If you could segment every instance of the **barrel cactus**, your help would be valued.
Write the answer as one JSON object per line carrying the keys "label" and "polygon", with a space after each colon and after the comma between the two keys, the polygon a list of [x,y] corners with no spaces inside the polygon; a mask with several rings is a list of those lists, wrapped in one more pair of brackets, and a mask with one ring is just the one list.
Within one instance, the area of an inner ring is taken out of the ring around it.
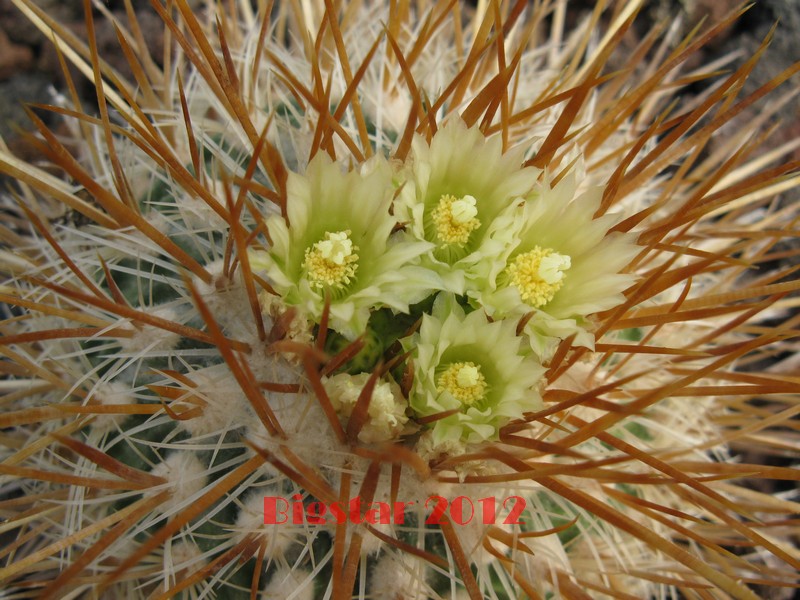
{"label": "barrel cactus", "polygon": [[[2,198],[9,221],[2,226],[3,380],[0,485],[4,598],[68,598],[753,598],[797,585],[796,492],[772,494],[757,484],[798,479],[798,472],[771,459],[797,460],[797,378],[792,373],[798,281],[791,278],[798,205],[788,200],[799,177],[791,143],[758,154],[765,124],[796,89],[791,68],[751,94],[741,91],[760,54],[719,72],[720,64],[692,71],[685,64],[739,14],[680,40],[673,29],[658,28],[632,48],[623,68],[612,68],[642,2],[601,3],[584,21],[565,27],[566,3],[310,2],[152,2],[165,26],[166,56],[150,56],[132,9],[126,22],[86,1],[87,41],[72,35],[29,0],[13,2],[56,42],[68,85],[50,107],[64,122],[56,132],[31,112],[42,160],[27,163],[0,147],[0,171],[17,181]],[[113,19],[131,74],[119,74],[100,57],[93,33],[96,18]],[[76,95],[68,61],[95,84],[96,110]],[[718,134],[754,103],[763,113],[721,142]],[[700,95],[683,95],[688,86],[716,78]],[[742,450],[760,450],[746,463]]]}

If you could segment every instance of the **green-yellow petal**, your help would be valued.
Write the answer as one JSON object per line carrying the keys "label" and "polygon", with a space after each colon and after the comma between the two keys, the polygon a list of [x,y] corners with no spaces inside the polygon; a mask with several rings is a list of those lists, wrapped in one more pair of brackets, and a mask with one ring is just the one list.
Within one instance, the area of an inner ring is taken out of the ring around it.
{"label": "green-yellow petal", "polygon": [[516,235],[520,224],[518,215],[523,199],[532,189],[540,172],[536,168],[522,168],[522,155],[518,149],[504,153],[500,136],[485,137],[478,127],[468,127],[458,118],[453,118],[436,132],[430,143],[420,136],[414,139],[409,164],[404,174],[407,180],[401,189],[396,206],[398,216],[412,235],[433,245],[422,259],[423,264],[440,274],[446,290],[459,294],[492,286],[493,279],[503,267],[505,257],[518,242]]}
{"label": "green-yellow petal", "polygon": [[476,310],[467,314],[452,294],[442,293],[437,297],[431,314],[424,316],[418,333],[402,342],[412,354],[414,381],[409,400],[410,406],[419,418],[450,411],[451,415],[434,421],[432,427],[433,440],[437,444],[450,440],[474,443],[497,438],[501,427],[513,419],[522,417],[525,412],[538,410],[542,404],[537,388],[545,369],[523,347],[512,320],[489,322],[482,310]]}
{"label": "green-yellow petal", "polygon": [[525,332],[532,350],[545,362],[550,359],[560,341],[574,335],[574,344],[593,347],[594,338],[590,330],[590,315],[613,308],[624,301],[622,292],[633,283],[635,277],[621,272],[639,251],[631,234],[608,233],[617,221],[612,214],[594,218],[602,197],[602,189],[595,187],[580,192],[580,168],[575,167],[553,186],[546,177],[524,204],[518,236],[519,241],[508,255],[494,287],[487,287],[470,294],[472,303],[482,307],[494,318],[526,318]]}
{"label": "green-yellow petal", "polygon": [[320,322],[327,296],[330,300],[330,327],[351,339],[363,333],[371,310],[386,306],[398,311],[407,311],[410,303],[418,302],[443,285],[435,273],[419,266],[419,257],[433,245],[393,231],[398,221],[390,213],[394,192],[391,170],[384,159],[374,158],[359,170],[343,171],[342,166],[320,152],[311,160],[304,174],[290,173],[287,183],[287,219],[275,214],[265,220],[272,246],[257,262],[265,271],[271,284],[286,305],[301,308],[311,319]]}

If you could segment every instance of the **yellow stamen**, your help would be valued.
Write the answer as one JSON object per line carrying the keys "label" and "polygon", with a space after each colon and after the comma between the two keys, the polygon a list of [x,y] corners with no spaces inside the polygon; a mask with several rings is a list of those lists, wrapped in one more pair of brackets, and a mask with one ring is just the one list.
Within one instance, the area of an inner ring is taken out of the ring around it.
{"label": "yellow stamen", "polygon": [[439,376],[437,390],[440,393],[447,391],[464,405],[469,406],[484,398],[487,386],[486,382],[479,365],[469,362],[458,362],[450,365],[446,371]]}
{"label": "yellow stamen", "polygon": [[349,237],[351,232],[348,230],[332,233],[326,231],[324,239],[317,242],[305,251],[304,267],[312,286],[320,288],[326,286],[333,286],[342,287],[349,284],[358,267],[358,247],[353,245]]}
{"label": "yellow stamen", "polygon": [[521,299],[531,306],[537,308],[544,306],[552,300],[556,292],[562,287],[564,280],[564,272],[570,268],[571,260],[569,256],[560,254],[551,249],[535,246],[531,251],[518,255],[514,261],[506,268],[510,281],[519,291]]}
{"label": "yellow stamen", "polygon": [[481,223],[477,218],[476,200],[473,196],[467,195],[459,199],[452,195],[442,195],[436,208],[432,211],[431,215],[436,228],[438,238],[445,244],[455,244],[459,246],[466,244],[471,233],[480,227]]}

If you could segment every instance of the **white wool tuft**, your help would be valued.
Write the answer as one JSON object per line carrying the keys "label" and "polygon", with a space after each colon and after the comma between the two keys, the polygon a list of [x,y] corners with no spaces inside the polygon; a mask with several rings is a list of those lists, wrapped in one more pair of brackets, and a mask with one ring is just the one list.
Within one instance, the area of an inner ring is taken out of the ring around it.
{"label": "white wool tuft", "polygon": [[427,568],[424,561],[413,558],[409,555],[392,551],[387,553],[374,564],[370,589],[372,597],[390,600],[425,600],[433,595],[433,591],[426,582]]}
{"label": "white wool tuft", "polygon": [[313,580],[308,573],[301,569],[291,570],[285,567],[281,567],[271,576],[261,595],[261,600],[310,600],[314,597]]}
{"label": "white wool tuft", "polygon": [[265,546],[265,559],[264,568],[270,565],[269,561],[282,557],[291,547],[299,542],[297,528],[302,533],[303,525],[294,525],[290,522],[283,524],[264,524],[264,496],[284,496],[268,488],[258,488],[262,491],[251,494],[244,502],[240,510],[235,524],[232,529],[235,533],[235,539],[239,541],[248,535],[256,535]]}
{"label": "white wool tuft", "polygon": [[[115,381],[98,383],[92,391],[91,399],[103,406],[119,406],[123,405],[134,404],[136,401],[132,392],[128,385]],[[92,427],[94,431],[104,434],[114,430],[116,426],[122,422],[128,416],[123,414],[99,414],[92,420]]]}
{"label": "white wool tuft", "polygon": [[170,498],[155,510],[166,513],[182,505],[189,503],[191,498],[206,486],[207,481],[206,468],[200,461],[195,454],[189,452],[175,451],[168,455],[166,459],[151,470],[152,475],[165,479],[170,492]]}
{"label": "white wool tuft", "polygon": [[[134,354],[144,352],[166,352],[174,349],[182,337],[174,332],[151,325],[145,324],[138,327],[131,338],[119,338],[119,342],[124,352]],[[147,310],[151,314],[164,320],[177,322],[177,312],[169,307],[155,307]]]}
{"label": "white wool tuft", "polygon": [[187,389],[187,395],[192,394],[193,403],[186,403],[186,409],[191,410],[199,400],[202,404],[202,414],[196,417],[177,421],[178,425],[185,430],[193,437],[198,437],[235,428],[256,418],[244,393],[226,365],[219,365],[192,372],[189,376],[198,387]]}

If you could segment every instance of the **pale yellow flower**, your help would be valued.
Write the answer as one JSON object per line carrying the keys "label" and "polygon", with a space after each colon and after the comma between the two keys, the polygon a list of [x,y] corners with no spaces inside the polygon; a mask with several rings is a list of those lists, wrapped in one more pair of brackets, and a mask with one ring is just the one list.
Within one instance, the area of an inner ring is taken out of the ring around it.
{"label": "pale yellow flower", "polygon": [[452,415],[433,421],[433,444],[438,445],[448,441],[463,441],[469,443],[497,439],[500,427],[530,411],[538,410],[543,405],[537,388],[544,370],[537,360],[524,351],[521,338],[516,336],[514,320],[489,322],[482,310],[475,310],[467,314],[452,295],[443,293],[435,301],[432,314],[423,316],[419,333],[403,341],[404,347],[411,352],[415,376],[410,396],[410,406],[417,415],[423,417],[454,411]]}
{"label": "pale yellow flower", "polygon": [[498,136],[486,138],[477,127],[467,128],[462,120],[455,116],[437,131],[430,143],[418,135],[413,141],[411,156],[403,174],[402,187],[396,205],[397,215],[413,236],[432,245],[423,258],[423,264],[434,270],[442,277],[445,289],[457,294],[485,288],[504,266],[503,258],[517,242],[523,199],[532,189],[540,172],[533,168],[522,168],[522,153],[518,150],[503,153],[502,142]]}
{"label": "pale yellow flower", "polygon": [[253,253],[251,260],[255,266],[266,271],[270,281],[286,306],[295,306],[318,322],[322,315],[326,296],[330,297],[330,327],[351,339],[364,332],[371,311],[380,306],[404,313],[410,304],[421,300],[441,285],[438,277],[428,269],[415,264],[420,255],[433,246],[423,241],[411,240],[401,233],[392,234],[397,220],[390,215],[393,191],[390,171],[385,161],[377,159],[364,172],[354,171],[344,172],[341,166],[320,153],[309,164],[305,174],[290,174],[288,182],[287,220],[276,214],[267,218],[267,226],[272,245],[267,253]]}

